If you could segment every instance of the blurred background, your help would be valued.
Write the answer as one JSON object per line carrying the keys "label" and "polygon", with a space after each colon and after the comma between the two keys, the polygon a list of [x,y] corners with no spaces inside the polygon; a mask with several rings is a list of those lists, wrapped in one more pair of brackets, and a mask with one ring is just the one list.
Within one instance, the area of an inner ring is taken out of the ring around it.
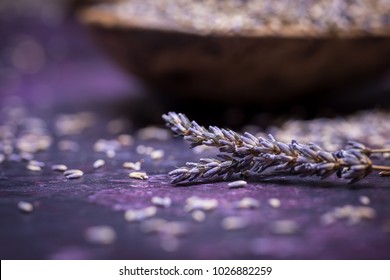
{"label": "blurred background", "polygon": [[[86,4],[94,3],[94,1],[74,0],[39,0],[35,1],[23,0],[14,1],[10,0],[3,0],[0,4],[0,104],[14,103],[16,99],[26,105],[35,113],[47,114],[51,112],[63,112],[93,109],[102,112],[106,112],[111,115],[128,116],[136,120],[140,127],[152,123],[161,123],[161,114],[166,112],[170,106],[176,107],[172,101],[163,96],[151,95],[149,90],[134,76],[124,71],[101,48],[92,37],[90,31],[76,17],[76,11]],[[149,110],[143,110],[146,105]]]}
{"label": "blurred background", "polygon": [[109,99],[114,103],[119,99],[132,97],[142,91],[141,86],[129,76],[124,74],[95,46],[84,27],[80,25],[73,15],[75,2],[70,0],[60,0],[56,1],[44,0],[31,1],[27,0],[20,0],[16,1],[4,0],[0,4],[0,103],[13,97],[19,97],[31,108],[38,110],[55,110],[59,107],[67,107],[69,103],[76,108],[93,103],[97,106]]}

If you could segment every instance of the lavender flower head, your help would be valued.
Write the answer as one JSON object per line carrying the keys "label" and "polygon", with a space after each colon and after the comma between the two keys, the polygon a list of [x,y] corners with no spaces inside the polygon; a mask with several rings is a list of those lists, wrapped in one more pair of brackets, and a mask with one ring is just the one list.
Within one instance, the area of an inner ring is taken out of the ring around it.
{"label": "lavender flower head", "polygon": [[227,180],[235,175],[242,176],[249,176],[253,174],[260,174],[266,170],[270,170],[271,174],[282,171],[301,176],[311,176],[315,175],[323,179],[335,174],[340,178],[345,179],[352,183],[361,180],[374,170],[389,171],[390,167],[373,165],[370,155],[376,151],[366,147],[361,143],[350,141],[345,149],[332,152],[324,150],[314,143],[304,144],[294,140],[289,143],[277,141],[271,134],[266,137],[257,137],[247,132],[241,134],[229,129],[222,129],[212,125],[207,129],[194,121],[190,121],[184,114],[171,112],[162,116],[167,126],[176,134],[183,137],[190,144],[191,148],[201,145],[219,148],[219,153],[216,158],[202,158],[197,162],[187,162],[184,166],[174,170],[169,173],[174,184],[219,179]]}

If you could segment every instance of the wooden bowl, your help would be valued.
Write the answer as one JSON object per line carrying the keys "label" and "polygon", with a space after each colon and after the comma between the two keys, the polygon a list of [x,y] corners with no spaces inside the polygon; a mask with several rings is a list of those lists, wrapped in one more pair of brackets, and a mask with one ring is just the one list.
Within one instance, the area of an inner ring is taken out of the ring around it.
{"label": "wooden bowl", "polygon": [[[241,104],[272,104],[289,101],[339,89],[368,80],[381,74],[390,69],[390,21],[385,8],[390,14],[390,7],[381,8],[380,14],[374,18],[372,14],[380,9],[366,11],[368,18],[361,18],[353,24],[337,26],[339,18],[325,26],[321,26],[322,19],[291,20],[285,24],[281,18],[276,25],[270,18],[265,24],[257,26],[236,27],[232,25],[215,27],[211,24],[199,27],[192,23],[190,18],[181,21],[170,19],[169,15],[155,17],[139,12],[130,13],[120,7],[131,7],[132,3],[139,4],[140,0],[115,3],[92,5],[79,11],[78,17],[91,31],[98,44],[122,67],[132,75],[139,77],[145,84],[156,92],[172,97],[201,101]],[[285,0],[281,2],[295,2]]]}

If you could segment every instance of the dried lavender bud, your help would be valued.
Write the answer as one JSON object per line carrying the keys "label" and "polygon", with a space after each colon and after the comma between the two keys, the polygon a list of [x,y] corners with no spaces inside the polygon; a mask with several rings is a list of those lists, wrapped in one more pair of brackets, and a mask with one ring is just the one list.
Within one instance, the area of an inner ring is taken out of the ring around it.
{"label": "dried lavender bud", "polygon": [[84,174],[84,172],[80,170],[76,169],[69,169],[63,172],[64,176],[68,179],[76,179],[81,178]]}
{"label": "dried lavender bud", "polygon": [[199,210],[208,211],[213,210],[218,207],[218,201],[215,199],[208,199],[200,198],[196,196],[192,196],[186,199],[186,204],[184,208],[186,212],[189,212]]}
{"label": "dried lavender bud", "polygon": [[276,221],[272,222],[271,227],[272,232],[276,234],[287,235],[296,233],[299,227],[297,223],[295,221],[291,220],[278,220],[280,221]]}
{"label": "dried lavender bud", "polygon": [[242,187],[248,184],[247,183],[247,182],[243,180],[238,180],[236,181],[230,182],[228,185],[228,187],[233,188],[237,188]]}
{"label": "dried lavender bud", "polygon": [[34,209],[34,208],[33,204],[32,204],[28,202],[23,201],[19,201],[17,205],[20,211],[21,211],[25,213],[29,213],[33,211]]}
{"label": "dried lavender bud", "polygon": [[125,162],[123,163],[123,167],[127,169],[131,169],[137,171],[139,171],[141,168],[141,162],[139,161],[135,162]]}
{"label": "dried lavender bud", "polygon": [[205,220],[206,216],[205,212],[201,210],[196,210],[192,212],[192,218],[197,222],[203,222]]}
{"label": "dried lavender bud", "polygon": [[348,225],[353,225],[359,223],[363,219],[374,219],[376,216],[376,212],[373,208],[366,206],[361,206],[343,205],[345,206],[335,208],[330,211],[325,213],[321,216],[321,220],[322,224],[327,225],[331,224],[339,220],[347,220]]}
{"label": "dried lavender bud", "polygon": [[153,196],[151,200],[152,204],[154,204],[154,205],[166,208],[170,207],[172,203],[172,201],[170,197],[163,197]]}
{"label": "dried lavender bud", "polygon": [[94,160],[93,166],[96,170],[97,169],[104,166],[105,165],[105,161],[103,159],[99,159],[95,161]]}
{"label": "dried lavender bud", "polygon": [[157,213],[157,208],[154,206],[148,206],[148,207],[140,209],[130,209],[125,212],[124,216],[125,220],[129,221],[130,222],[136,221],[140,221],[144,220],[153,216]]}
{"label": "dried lavender bud", "polygon": [[244,197],[239,201],[234,203],[234,205],[236,208],[243,209],[248,209],[259,208],[260,206],[260,202],[257,200],[253,198],[249,197]]}
{"label": "dried lavender bud", "polygon": [[370,203],[370,198],[366,196],[360,196],[359,199],[360,203],[364,205],[369,205]]}
{"label": "dried lavender bud", "polygon": [[67,170],[69,168],[66,165],[62,164],[55,164],[57,165],[52,165],[52,167],[51,167],[53,171],[58,171],[63,172]]}
{"label": "dried lavender bud", "polygon": [[148,179],[148,175],[144,172],[138,172],[134,171],[134,172],[129,173],[129,177],[135,179],[143,180],[147,180]]}
{"label": "dried lavender bud", "polygon": [[229,217],[225,217],[221,222],[221,225],[223,229],[228,230],[236,230],[244,228],[248,225],[248,221],[242,217],[234,216],[227,216]]}
{"label": "dried lavender bud", "polygon": [[38,172],[42,170],[42,169],[39,165],[29,164],[27,165],[27,169],[31,171]]}

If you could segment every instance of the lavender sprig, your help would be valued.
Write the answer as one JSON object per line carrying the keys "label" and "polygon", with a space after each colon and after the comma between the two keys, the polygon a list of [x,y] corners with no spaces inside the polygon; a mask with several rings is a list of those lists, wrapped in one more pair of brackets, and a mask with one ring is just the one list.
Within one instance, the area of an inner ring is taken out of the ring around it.
{"label": "lavender sprig", "polygon": [[162,116],[167,126],[176,134],[182,136],[189,143],[191,148],[201,145],[205,145],[218,148],[220,152],[218,155],[219,159],[207,158],[200,159],[198,163],[189,162],[184,166],[174,170],[169,173],[172,178],[172,183],[190,182],[199,179],[210,179],[221,178],[227,181],[232,175],[243,174],[258,174],[272,167],[274,171],[285,171],[303,176],[311,176],[315,175],[324,178],[336,173],[339,178],[347,179],[351,183],[358,181],[370,174],[372,170],[389,171],[390,167],[373,165],[369,155],[381,151],[370,149],[359,143],[350,141],[346,149],[333,152],[326,151],[314,144],[302,144],[293,139],[290,144],[277,141],[271,134],[267,138],[255,136],[247,132],[240,134],[228,129],[221,129],[215,126],[211,126],[207,129],[190,120],[183,114],[178,114],[174,112],[170,112]]}

